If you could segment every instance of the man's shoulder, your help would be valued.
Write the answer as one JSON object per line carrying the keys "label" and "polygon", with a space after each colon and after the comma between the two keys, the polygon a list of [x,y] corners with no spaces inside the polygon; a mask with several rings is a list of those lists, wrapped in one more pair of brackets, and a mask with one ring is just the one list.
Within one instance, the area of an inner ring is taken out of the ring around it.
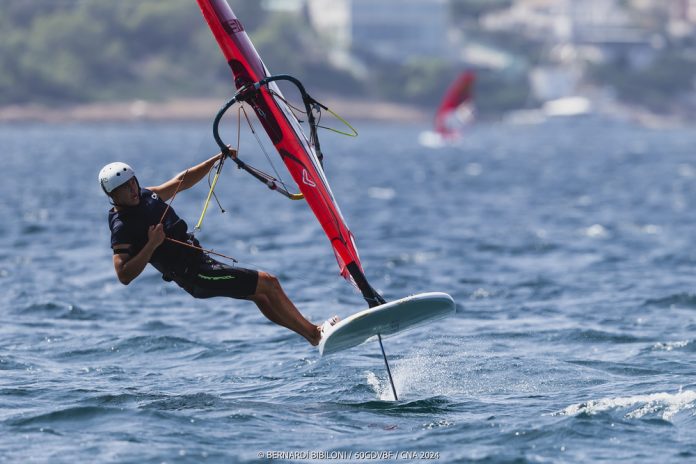
{"label": "man's shoulder", "polygon": [[114,234],[120,232],[126,231],[129,227],[128,226],[129,221],[127,219],[126,214],[125,216],[120,212],[114,209],[109,211],[108,218],[109,227],[113,235]]}
{"label": "man's shoulder", "polygon": [[157,192],[148,188],[142,188],[141,187],[140,192],[141,199],[147,200],[150,199],[157,201],[160,200],[159,196]]}

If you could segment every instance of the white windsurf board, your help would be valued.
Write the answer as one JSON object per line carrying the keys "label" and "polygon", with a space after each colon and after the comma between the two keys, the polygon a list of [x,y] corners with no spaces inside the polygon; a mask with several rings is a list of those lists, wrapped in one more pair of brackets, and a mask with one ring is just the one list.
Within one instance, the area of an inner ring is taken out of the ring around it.
{"label": "white windsurf board", "polygon": [[378,334],[384,336],[393,334],[449,316],[455,313],[456,309],[455,302],[449,294],[436,292],[432,292],[414,295],[361,311],[341,320],[324,334],[319,345],[319,353],[323,356],[347,349],[361,344]]}

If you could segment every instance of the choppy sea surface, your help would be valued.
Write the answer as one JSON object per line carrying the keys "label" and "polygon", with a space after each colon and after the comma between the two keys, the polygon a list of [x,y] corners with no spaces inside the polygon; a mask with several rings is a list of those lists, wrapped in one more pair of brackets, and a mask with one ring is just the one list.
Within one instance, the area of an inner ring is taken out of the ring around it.
{"label": "choppy sea surface", "polygon": [[[97,172],[105,163],[119,159],[134,166],[143,185],[156,185],[216,152],[208,124],[7,125],[0,127],[0,289],[0,462],[269,462],[393,462],[688,462],[696,459],[696,133],[688,130],[657,131],[588,119],[525,127],[485,124],[472,127],[458,146],[428,150],[417,143],[422,126],[358,123],[359,139],[323,135],[327,175],[356,240],[368,278],[388,300],[424,291],[445,291],[457,300],[457,316],[384,340],[401,400],[394,402],[376,341],[324,359],[300,337],[267,321],[251,302],[227,299],[196,300],[149,269],[128,287],[118,283],[114,274],[106,216],[109,204],[97,185]],[[318,323],[335,313],[345,316],[366,306],[357,292],[340,278],[331,247],[307,207],[271,192],[228,164],[217,192],[226,214],[211,208],[199,237],[203,244],[278,276],[290,297],[307,317]],[[208,187],[204,182],[177,196],[172,207],[192,225],[198,217]],[[240,151],[265,168],[267,162],[248,133]]]}

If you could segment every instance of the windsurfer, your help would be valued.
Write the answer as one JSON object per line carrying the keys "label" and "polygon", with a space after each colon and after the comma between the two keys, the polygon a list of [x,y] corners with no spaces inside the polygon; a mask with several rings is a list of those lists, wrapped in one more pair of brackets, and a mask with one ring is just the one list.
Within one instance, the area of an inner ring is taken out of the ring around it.
{"label": "windsurfer", "polygon": [[335,315],[321,326],[314,325],[302,315],[285,293],[277,278],[269,273],[227,265],[213,259],[200,246],[197,240],[187,230],[187,225],[166,202],[179,192],[188,189],[200,181],[224,155],[221,153],[183,172],[159,186],[141,188],[132,168],[124,163],[117,162],[106,165],[99,173],[100,186],[110,198],[113,206],[109,213],[114,268],[120,282],[127,285],[142,273],[148,262],[161,272],[164,281],[173,281],[195,298],[228,297],[253,301],[268,319],[299,334],[313,345],[318,345],[324,330],[339,321]]}

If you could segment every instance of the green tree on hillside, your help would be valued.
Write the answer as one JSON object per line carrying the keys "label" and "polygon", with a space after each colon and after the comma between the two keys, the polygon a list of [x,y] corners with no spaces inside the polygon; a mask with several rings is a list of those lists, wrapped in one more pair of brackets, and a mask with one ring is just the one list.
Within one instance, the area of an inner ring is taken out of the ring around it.
{"label": "green tree on hillside", "polygon": [[[230,75],[195,2],[186,0],[149,1],[145,0],[93,1],[67,1],[55,2],[24,0],[3,0],[3,13],[0,17],[0,29],[3,39],[0,43],[0,103],[17,103],[32,101],[48,103],[143,97],[153,98],[205,92],[221,84],[223,74]],[[251,30],[263,21],[265,16],[258,2],[232,1],[240,16],[244,13],[246,27]],[[211,73],[200,73],[200,69],[210,69]]]}

